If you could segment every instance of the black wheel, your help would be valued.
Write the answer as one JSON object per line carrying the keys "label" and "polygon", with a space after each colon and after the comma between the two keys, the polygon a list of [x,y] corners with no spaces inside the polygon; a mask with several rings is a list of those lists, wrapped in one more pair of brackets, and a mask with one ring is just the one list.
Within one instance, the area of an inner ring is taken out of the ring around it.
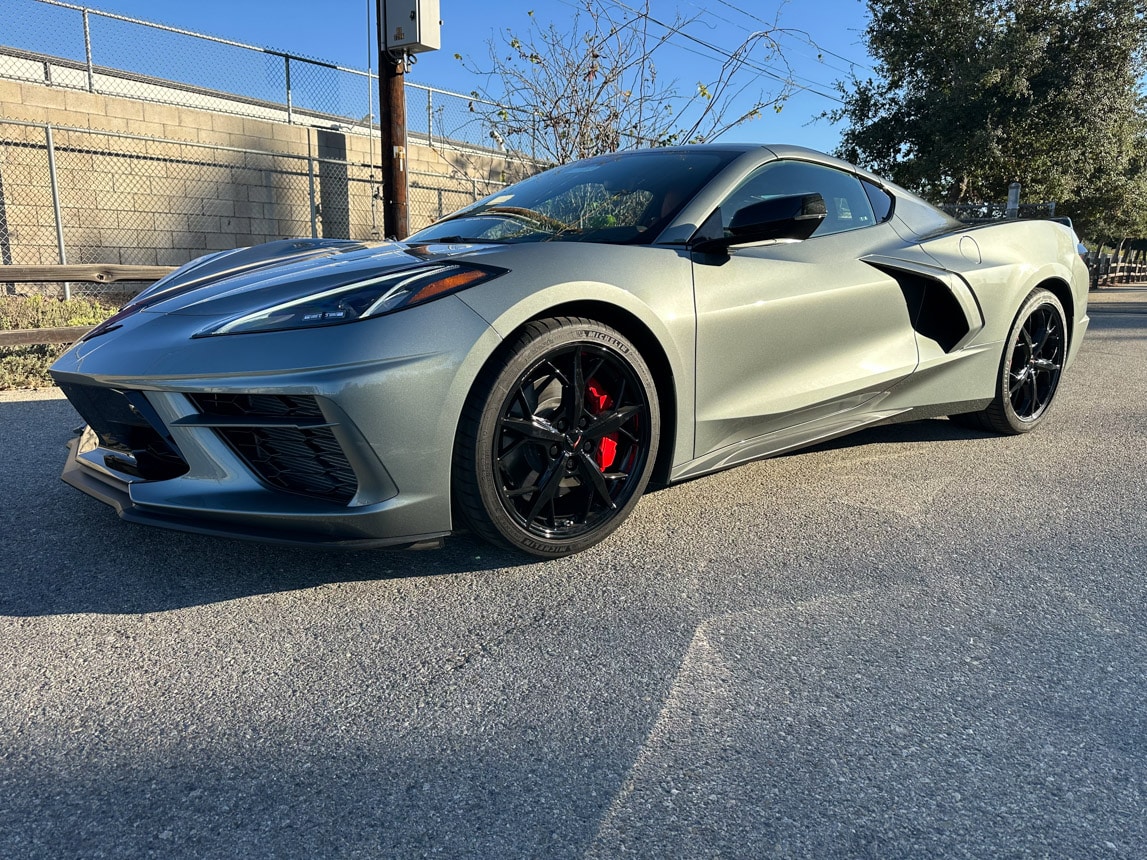
{"label": "black wheel", "polygon": [[1030,293],[1019,311],[1009,334],[999,371],[995,398],[984,411],[951,417],[959,423],[1003,434],[1014,435],[1030,431],[1041,423],[1055,396],[1063,369],[1068,343],[1065,313],[1059,300],[1049,291],[1038,287]]}
{"label": "black wheel", "polygon": [[542,558],[576,553],[601,541],[619,526],[645,490],[653,466],[660,429],[658,399],[650,371],[635,347],[618,332],[600,323],[580,318],[555,318],[529,323],[504,354],[480,375],[463,413],[456,442],[453,479],[455,506],[472,530],[483,538]]}

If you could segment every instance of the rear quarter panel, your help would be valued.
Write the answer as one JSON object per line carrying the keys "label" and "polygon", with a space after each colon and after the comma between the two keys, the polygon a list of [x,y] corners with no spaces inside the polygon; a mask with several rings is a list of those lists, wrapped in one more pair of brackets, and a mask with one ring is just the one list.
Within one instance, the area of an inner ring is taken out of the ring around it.
{"label": "rear quarter panel", "polygon": [[970,286],[979,304],[985,323],[984,328],[968,346],[974,346],[1001,343],[1005,340],[1021,303],[1034,288],[1043,284],[1055,291],[1064,306],[1071,330],[1069,361],[1074,358],[1087,323],[1086,313],[1088,273],[1076,250],[1076,243],[1070,230],[1053,221],[1012,221],[973,228],[922,241],[921,248],[941,266],[960,275]]}

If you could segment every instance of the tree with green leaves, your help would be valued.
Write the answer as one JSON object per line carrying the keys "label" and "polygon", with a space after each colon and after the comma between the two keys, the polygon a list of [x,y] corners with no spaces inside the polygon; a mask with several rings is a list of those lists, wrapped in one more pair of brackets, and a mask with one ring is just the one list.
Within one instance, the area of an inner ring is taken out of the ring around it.
{"label": "tree with green leaves", "polygon": [[1082,234],[1098,238],[1147,233],[1147,113],[1142,78],[1147,58],[1147,4],[1142,0],[869,0],[870,21],[864,35],[871,55],[877,60],[874,78],[837,83],[845,104],[829,117],[848,121],[839,151],[843,157],[881,173],[937,202],[1003,200],[1012,181],[1020,181],[1026,201],[1056,201],[1058,214],[1071,216]]}
{"label": "tree with green leaves", "polygon": [[[480,63],[459,54],[454,56],[484,84],[473,92],[471,108],[488,127],[492,140],[544,162],[559,163],[625,148],[707,141],[769,109],[778,111],[793,90],[777,37],[782,30],[776,22],[750,35],[739,47],[724,53],[710,79],[698,81],[689,97],[681,96],[675,80],[664,78],[656,61],[673,38],[692,39],[684,31],[696,18],[675,17],[665,22],[652,16],[649,1],[632,6],[583,0],[571,20],[560,25],[541,22],[529,11],[522,28],[508,28],[488,44],[488,59]],[[766,66],[780,63],[781,75]],[[763,80],[769,80],[770,91],[760,89]]]}

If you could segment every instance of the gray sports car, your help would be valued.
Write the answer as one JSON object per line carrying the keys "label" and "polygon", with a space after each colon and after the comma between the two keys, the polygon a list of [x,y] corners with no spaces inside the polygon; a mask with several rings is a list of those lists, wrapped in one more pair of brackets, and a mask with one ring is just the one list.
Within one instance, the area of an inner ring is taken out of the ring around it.
{"label": "gray sports car", "polygon": [[650,481],[668,484],[841,435],[876,423],[944,416],[998,433],[1021,434],[1041,424],[1085,333],[1088,277],[1068,228],[1048,221],[1015,221],[969,229],[908,192],[830,156],[789,146],[711,145],[618,153],[554,168],[473,204],[399,243],[290,239],[195,260],[146,290],[63,355],[51,373],[89,426],[73,441],[63,480],[113,506],[127,520],[210,534],[313,544],[426,547],[464,526],[484,538],[544,558],[574,553],[600,542],[624,521]]}

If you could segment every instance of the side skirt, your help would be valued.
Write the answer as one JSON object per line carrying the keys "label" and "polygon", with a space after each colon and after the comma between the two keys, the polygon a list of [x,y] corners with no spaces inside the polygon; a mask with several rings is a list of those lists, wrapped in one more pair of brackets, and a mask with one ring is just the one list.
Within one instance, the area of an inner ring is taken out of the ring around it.
{"label": "side skirt", "polygon": [[847,435],[868,427],[921,420],[980,410],[988,405],[991,399],[932,405],[921,408],[903,408],[873,409],[869,403],[863,413],[838,414],[829,418],[796,426],[727,446],[676,467],[671,474],[670,483],[685,481],[754,460],[771,457]]}

